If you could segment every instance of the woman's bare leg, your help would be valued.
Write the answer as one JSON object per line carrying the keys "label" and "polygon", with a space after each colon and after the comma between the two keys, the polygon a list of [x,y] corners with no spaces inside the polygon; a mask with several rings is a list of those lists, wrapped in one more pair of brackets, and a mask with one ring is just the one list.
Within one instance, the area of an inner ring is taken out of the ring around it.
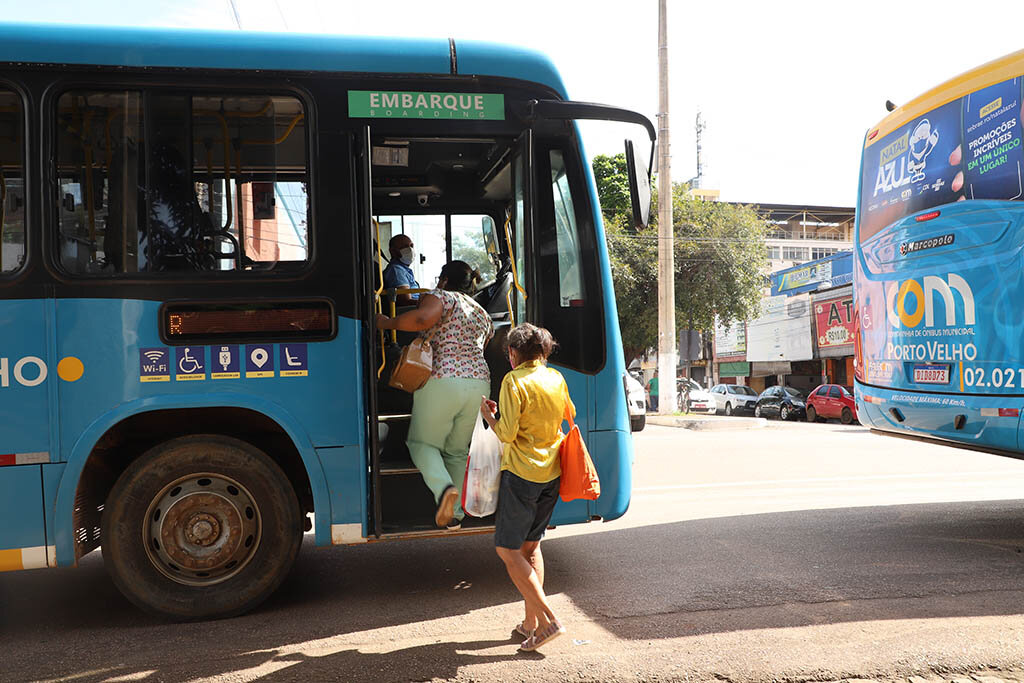
{"label": "woman's bare leg", "polygon": [[[533,569],[537,576],[541,589],[543,589],[544,579],[544,564],[539,541],[526,541],[520,549],[520,552]],[[528,632],[535,630],[537,627],[537,620],[535,616],[531,619],[531,615],[526,613],[523,623],[523,628]]]}
{"label": "woman's bare leg", "polygon": [[537,573],[534,568],[523,555],[520,549],[515,550],[497,547],[496,552],[505,564],[508,574],[526,602],[526,610],[527,620],[532,621],[536,618],[536,628],[545,628],[553,621],[557,620],[548,603]]}

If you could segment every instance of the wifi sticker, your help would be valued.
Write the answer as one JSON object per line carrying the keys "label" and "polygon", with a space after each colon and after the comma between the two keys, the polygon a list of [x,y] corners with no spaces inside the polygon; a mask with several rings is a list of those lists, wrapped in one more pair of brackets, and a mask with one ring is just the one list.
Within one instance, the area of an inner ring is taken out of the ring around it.
{"label": "wifi sticker", "polygon": [[140,382],[170,382],[169,352],[167,347],[158,347],[156,348],[143,348],[139,349],[140,371]]}

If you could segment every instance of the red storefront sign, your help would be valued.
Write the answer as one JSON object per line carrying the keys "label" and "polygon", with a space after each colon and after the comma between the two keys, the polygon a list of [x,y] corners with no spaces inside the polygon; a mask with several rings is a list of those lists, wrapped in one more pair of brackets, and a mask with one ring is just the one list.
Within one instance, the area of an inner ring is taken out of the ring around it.
{"label": "red storefront sign", "polygon": [[813,305],[815,314],[818,348],[828,348],[852,344],[854,331],[852,295],[837,298],[815,301]]}

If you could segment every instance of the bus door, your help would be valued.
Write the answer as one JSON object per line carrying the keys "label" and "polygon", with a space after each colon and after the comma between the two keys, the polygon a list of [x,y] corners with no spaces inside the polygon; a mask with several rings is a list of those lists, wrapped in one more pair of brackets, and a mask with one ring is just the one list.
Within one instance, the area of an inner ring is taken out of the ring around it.
{"label": "bus door", "polygon": [[[564,375],[579,416],[577,420],[602,479],[602,495],[598,501],[559,502],[552,523],[578,522],[597,517],[614,519],[623,513],[629,502],[631,454],[621,343],[617,329],[614,296],[601,256],[599,213],[595,205],[576,121],[590,119],[643,125],[653,146],[654,126],[642,115],[601,105],[556,101],[530,102],[530,124],[520,148],[525,167],[522,184],[526,190],[525,235],[525,261],[517,251],[516,257],[525,267],[526,297],[525,320],[548,328],[561,346],[549,363]],[[626,146],[634,224],[646,223],[649,209],[649,161],[645,164],[628,141]]]}

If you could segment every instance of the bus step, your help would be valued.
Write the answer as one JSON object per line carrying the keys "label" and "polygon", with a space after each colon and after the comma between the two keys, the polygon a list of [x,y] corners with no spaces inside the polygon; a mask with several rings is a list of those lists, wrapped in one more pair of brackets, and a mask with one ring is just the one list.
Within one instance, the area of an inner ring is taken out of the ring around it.
{"label": "bus step", "polygon": [[419,474],[418,468],[413,464],[411,460],[396,460],[394,461],[386,461],[379,464],[380,475],[413,474]]}

